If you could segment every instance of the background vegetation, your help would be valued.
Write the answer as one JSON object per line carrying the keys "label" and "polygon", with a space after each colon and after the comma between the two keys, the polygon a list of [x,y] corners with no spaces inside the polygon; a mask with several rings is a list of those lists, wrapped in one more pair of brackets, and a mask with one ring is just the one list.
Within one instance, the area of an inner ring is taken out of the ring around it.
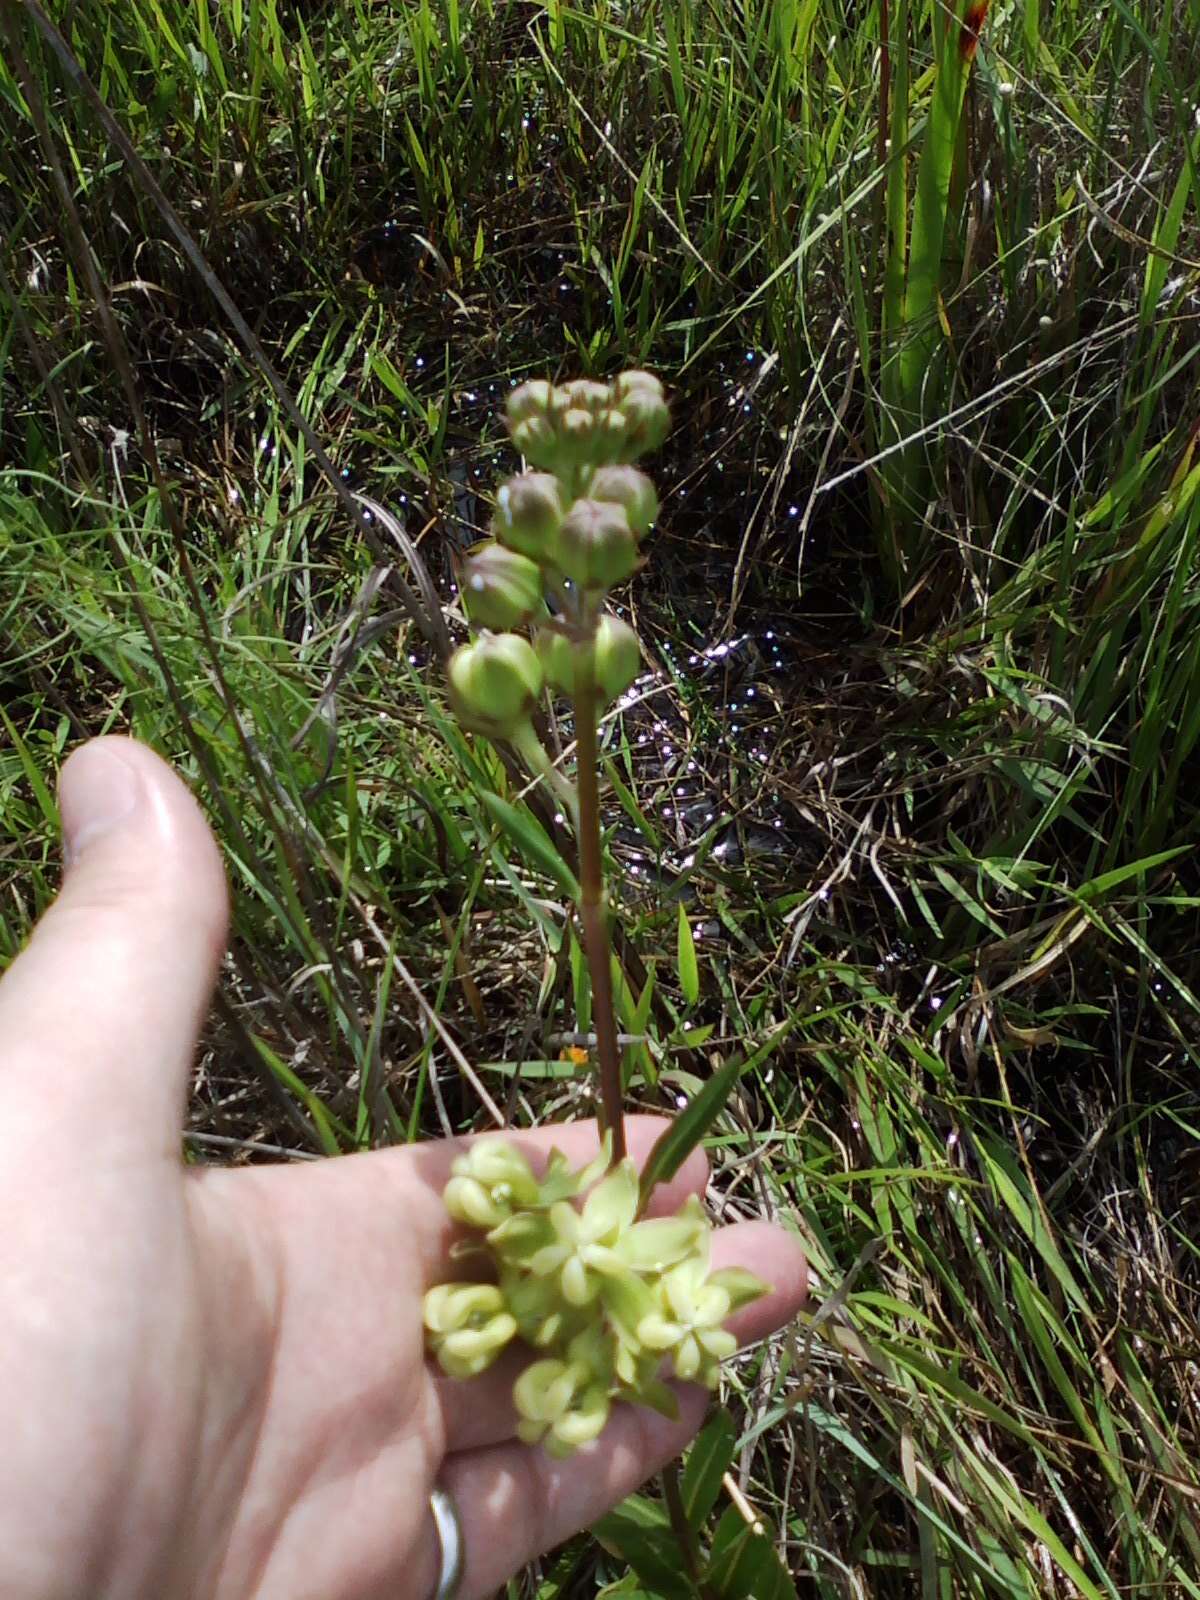
{"label": "background vegetation", "polygon": [[[546,804],[445,714],[437,655],[459,630],[453,559],[487,526],[489,489],[511,465],[497,410],[513,381],[651,366],[673,386],[676,429],[656,469],[666,502],[647,571],[627,597],[647,650],[637,696],[607,727],[609,841],[621,910],[630,1101],[672,1108],[739,1050],[750,1061],[712,1149],[724,1214],[779,1213],[804,1232],[821,1283],[811,1316],[729,1372],[733,1434],[713,1433],[685,1484],[700,1539],[717,1541],[714,1593],[752,1594],[744,1519],[760,1519],[803,1596],[1200,1596],[1200,877],[1200,493],[1200,3],[921,5],[909,0],[306,0],[57,0],[44,8],[4,0],[0,41],[0,952],[12,956],[56,883],[52,770],[74,740],[114,728],[137,732],[188,772],[227,847],[237,931],[195,1086],[187,1146],[194,1160],[295,1159],[470,1127],[589,1114],[591,1083],[571,1056],[589,1016],[583,963],[563,910],[569,843]],[[510,1588],[512,1597],[691,1594],[677,1567],[651,1571],[661,1515],[653,1496]]]}

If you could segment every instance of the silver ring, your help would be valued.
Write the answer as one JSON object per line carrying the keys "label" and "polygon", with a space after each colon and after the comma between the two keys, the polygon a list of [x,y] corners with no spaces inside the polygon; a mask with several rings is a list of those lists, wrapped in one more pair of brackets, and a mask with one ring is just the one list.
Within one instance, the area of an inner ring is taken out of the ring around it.
{"label": "silver ring", "polygon": [[465,1549],[460,1517],[456,1505],[448,1492],[436,1484],[430,1492],[430,1507],[437,1531],[441,1558],[440,1576],[432,1600],[456,1600],[465,1565]]}

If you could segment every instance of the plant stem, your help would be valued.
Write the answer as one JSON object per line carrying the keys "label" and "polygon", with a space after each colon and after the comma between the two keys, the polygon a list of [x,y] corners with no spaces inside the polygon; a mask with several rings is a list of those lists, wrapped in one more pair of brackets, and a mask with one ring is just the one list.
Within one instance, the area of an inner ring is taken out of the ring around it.
{"label": "plant stem", "polygon": [[592,648],[577,648],[574,706],[577,759],[578,835],[581,892],[580,913],[591,984],[604,1128],[612,1136],[612,1161],[615,1165],[625,1157],[620,1059],[615,1024],[609,935],[605,913],[598,782],[597,707]]}

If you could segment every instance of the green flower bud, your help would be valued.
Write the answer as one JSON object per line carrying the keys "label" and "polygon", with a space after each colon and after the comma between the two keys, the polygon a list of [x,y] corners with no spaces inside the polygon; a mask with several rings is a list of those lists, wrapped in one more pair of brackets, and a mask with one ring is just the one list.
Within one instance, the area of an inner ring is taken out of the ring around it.
{"label": "green flower bud", "polygon": [[610,1406],[609,1396],[605,1386],[594,1381],[584,1363],[549,1359],[533,1363],[514,1384],[514,1403],[521,1419],[516,1430],[524,1443],[543,1442],[551,1455],[563,1457],[598,1436],[607,1422]]}
{"label": "green flower bud", "polygon": [[530,1422],[547,1424],[563,1413],[571,1402],[576,1388],[577,1375],[567,1362],[549,1358],[532,1363],[515,1381],[513,1393],[514,1404],[520,1416]]}
{"label": "green flower bud", "polygon": [[630,369],[619,374],[612,385],[613,394],[617,404],[623,404],[624,400],[635,391],[644,391],[660,401],[665,398],[662,382],[653,374],[641,369]]}
{"label": "green flower bud", "polygon": [[539,1197],[538,1183],[525,1156],[503,1139],[493,1137],[479,1140],[471,1145],[468,1151],[453,1162],[452,1170],[455,1174],[473,1178],[488,1187],[506,1186],[514,1202],[523,1206],[536,1204]]}
{"label": "green flower bud", "polygon": [[607,589],[631,576],[638,566],[637,545],[623,507],[610,502],[586,498],[575,502],[564,521],[554,544],[554,564],[582,589]]}
{"label": "green flower bud", "polygon": [[559,482],[552,474],[543,472],[525,472],[512,478],[500,489],[497,499],[498,508],[494,528],[497,538],[510,549],[535,561],[545,560],[551,542],[560,529],[565,514]]}
{"label": "green flower bud", "polygon": [[626,432],[626,423],[622,410],[611,406],[597,416],[594,451],[591,459],[599,466],[621,461]]}
{"label": "green flower bud", "polygon": [[454,1176],[448,1182],[443,1194],[444,1203],[449,1214],[456,1221],[479,1228],[493,1229],[506,1220],[511,1215],[511,1205],[498,1200],[487,1186],[468,1176]]}
{"label": "green flower bud", "polygon": [[554,468],[559,464],[560,446],[558,432],[545,417],[533,416],[512,427],[511,435],[515,448],[536,467]]}
{"label": "green flower bud", "polygon": [[622,411],[607,403],[595,409],[573,404],[558,422],[559,464],[566,466],[595,466],[625,459],[629,429]]}
{"label": "green flower bud", "polygon": [[425,1324],[431,1335],[431,1347],[443,1370],[451,1377],[474,1377],[486,1370],[518,1331],[516,1321],[506,1309],[500,1289],[494,1285],[439,1285],[426,1293],[423,1310]]}
{"label": "green flower bud", "polygon": [[653,482],[646,474],[629,465],[601,466],[593,475],[588,491],[591,498],[623,505],[631,529],[639,538],[645,535],[658,513],[659,501]]}
{"label": "green flower bud", "polygon": [[434,1342],[434,1354],[444,1372],[451,1377],[461,1379],[477,1377],[487,1370],[515,1335],[517,1330],[515,1320],[505,1312],[495,1316],[484,1328],[456,1331]]}
{"label": "green flower bud", "polygon": [[601,697],[606,704],[610,704],[626,691],[637,677],[641,667],[641,652],[637,634],[626,622],[606,612],[598,621],[594,652],[594,674]]}
{"label": "green flower bud", "polygon": [[486,541],[469,555],[462,573],[461,590],[465,607],[472,622],[479,626],[500,630],[520,625],[545,606],[541,571],[534,561],[494,541]]}
{"label": "green flower bud", "polygon": [[563,633],[551,628],[537,629],[534,640],[535,649],[542,666],[547,684],[556,692],[568,696],[574,693],[574,648],[571,642]]}
{"label": "green flower bud", "polygon": [[511,428],[533,417],[545,416],[554,404],[555,391],[552,385],[544,380],[531,380],[522,384],[511,392],[506,403],[507,419]]}
{"label": "green flower bud", "polygon": [[561,461],[567,465],[577,465],[589,463],[593,460],[597,434],[596,419],[592,412],[579,407],[571,407],[563,416],[558,427],[558,435]]}
{"label": "green flower bud", "polygon": [[664,400],[647,387],[634,387],[619,403],[625,426],[624,442],[616,459],[626,463],[631,462],[662,444],[668,434],[670,419],[668,409]]}
{"label": "green flower bud", "polygon": [[440,1284],[428,1290],[424,1298],[423,1313],[426,1328],[436,1334],[444,1334],[465,1328],[479,1326],[504,1309],[504,1301],[501,1291],[495,1284]]}
{"label": "green flower bud", "polygon": [[584,1392],[576,1406],[568,1410],[553,1423],[544,1442],[547,1453],[556,1459],[565,1459],[581,1447],[597,1438],[606,1426],[610,1411],[610,1401],[606,1390],[596,1387]]}
{"label": "green flower bud", "polygon": [[567,410],[575,408],[597,414],[609,407],[612,402],[612,391],[608,385],[594,380],[576,379],[562,386],[558,392],[561,397],[561,402]]}
{"label": "green flower bud", "polygon": [[530,643],[516,634],[504,633],[485,636],[456,650],[448,662],[447,671],[452,706],[464,726],[493,738],[506,738],[527,719],[544,686],[542,667]]}

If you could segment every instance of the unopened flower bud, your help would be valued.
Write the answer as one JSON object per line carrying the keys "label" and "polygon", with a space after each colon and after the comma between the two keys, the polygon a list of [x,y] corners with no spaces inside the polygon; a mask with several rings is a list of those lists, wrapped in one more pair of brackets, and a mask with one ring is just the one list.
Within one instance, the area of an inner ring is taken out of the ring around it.
{"label": "unopened flower bud", "polygon": [[559,436],[553,425],[545,417],[533,416],[515,425],[510,432],[514,446],[528,460],[538,467],[555,467],[559,461],[560,451]]}
{"label": "unopened flower bud", "polygon": [[633,387],[619,403],[625,426],[624,442],[618,460],[630,462],[661,445],[669,429],[669,412],[664,400],[648,387]]}
{"label": "unopened flower bud", "polygon": [[541,571],[534,561],[494,541],[487,541],[470,554],[462,573],[461,590],[465,607],[472,623],[498,631],[518,626],[545,607]]}
{"label": "unopened flower bud", "polygon": [[612,465],[599,468],[593,476],[588,491],[591,498],[619,504],[624,507],[630,527],[639,538],[645,534],[658,513],[659,501],[653,482],[645,473],[629,465]]}
{"label": "unopened flower bud", "polygon": [[425,1295],[423,1313],[426,1328],[434,1334],[442,1335],[468,1327],[480,1326],[505,1309],[502,1293],[497,1286],[488,1284],[446,1284],[433,1287]]}
{"label": "unopened flower bud", "polygon": [[455,1159],[452,1170],[457,1174],[472,1177],[486,1185],[506,1184],[522,1205],[536,1204],[538,1197],[538,1185],[528,1162],[524,1155],[503,1139],[492,1137],[473,1142],[466,1154]]}
{"label": "unopened flower bud", "polygon": [[579,379],[565,384],[559,391],[568,408],[577,408],[593,413],[598,413],[608,407],[612,400],[612,393],[608,385],[593,380]]}
{"label": "unopened flower bud", "polygon": [[641,666],[640,646],[636,632],[627,623],[606,612],[599,620],[594,649],[594,675],[600,696],[605,704],[610,704],[626,691],[637,677]]}
{"label": "unopened flower bud", "polygon": [[573,1399],[578,1375],[572,1365],[560,1360],[549,1358],[532,1363],[519,1377],[514,1384],[513,1396],[518,1414],[529,1422],[548,1423],[563,1413]]}
{"label": "unopened flower bud", "polygon": [[493,738],[506,738],[527,719],[544,686],[543,669],[531,645],[522,637],[509,633],[484,636],[454,652],[446,668],[453,708],[464,726]]}
{"label": "unopened flower bud", "polygon": [[516,1321],[505,1306],[501,1292],[494,1284],[437,1285],[426,1294],[423,1307],[424,1322],[431,1336],[431,1347],[444,1371],[450,1376],[460,1378],[474,1377],[485,1371],[517,1333]]}
{"label": "unopened flower bud", "polygon": [[553,386],[545,380],[532,380],[524,383],[510,393],[506,406],[507,418],[511,428],[533,417],[543,416],[549,411],[554,401],[555,393]]}
{"label": "unopened flower bud", "polygon": [[629,396],[636,391],[641,391],[660,401],[665,399],[662,383],[654,374],[638,369],[631,369],[619,374],[612,386],[612,391],[617,404],[622,405]]}
{"label": "unopened flower bud", "polygon": [[590,459],[594,441],[596,419],[592,412],[580,407],[571,407],[561,418],[558,431],[564,458],[573,463],[585,462]]}
{"label": "unopened flower bud", "polygon": [[464,1329],[433,1341],[434,1351],[439,1364],[448,1376],[459,1379],[478,1377],[489,1368],[515,1335],[517,1330],[515,1320],[506,1313],[500,1313],[484,1327],[477,1329]]}
{"label": "unopened flower bud", "polygon": [[563,1457],[598,1436],[607,1422],[610,1406],[606,1385],[594,1381],[586,1366],[579,1362],[549,1359],[533,1363],[516,1381],[513,1392],[514,1402],[520,1418],[517,1431],[523,1442],[532,1443],[542,1440],[550,1455]]}
{"label": "unopened flower bud", "polygon": [[614,503],[587,498],[576,501],[565,519],[554,544],[555,565],[582,589],[607,589],[631,576],[638,566],[637,546],[624,509]]}
{"label": "unopened flower bud", "polygon": [[506,1204],[487,1186],[470,1176],[456,1175],[449,1180],[444,1191],[444,1202],[448,1213],[454,1220],[479,1228],[492,1229],[507,1219],[511,1212],[511,1206]]}
{"label": "unopened flower bud", "polygon": [[563,467],[595,466],[623,459],[628,446],[629,427],[622,412],[607,403],[595,409],[573,404],[560,418],[557,425],[558,452],[556,462]]}
{"label": "unopened flower bud", "polygon": [[544,1445],[551,1458],[563,1459],[573,1454],[575,1450],[597,1438],[607,1424],[610,1408],[609,1396],[602,1388],[596,1386],[584,1392],[576,1405],[562,1414],[551,1426]]}
{"label": "unopened flower bud", "polygon": [[510,549],[534,561],[545,559],[549,544],[561,525],[565,510],[558,481],[552,474],[544,472],[526,472],[513,477],[500,489],[497,499],[498,508],[494,531],[501,542]]}
{"label": "unopened flower bud", "polygon": [[626,436],[626,423],[622,411],[614,406],[610,406],[599,413],[596,418],[591,458],[592,464],[601,465],[621,460]]}
{"label": "unopened flower bud", "polygon": [[542,666],[547,684],[556,692],[568,696],[574,693],[574,647],[565,635],[552,628],[540,628],[535,635],[535,647]]}

